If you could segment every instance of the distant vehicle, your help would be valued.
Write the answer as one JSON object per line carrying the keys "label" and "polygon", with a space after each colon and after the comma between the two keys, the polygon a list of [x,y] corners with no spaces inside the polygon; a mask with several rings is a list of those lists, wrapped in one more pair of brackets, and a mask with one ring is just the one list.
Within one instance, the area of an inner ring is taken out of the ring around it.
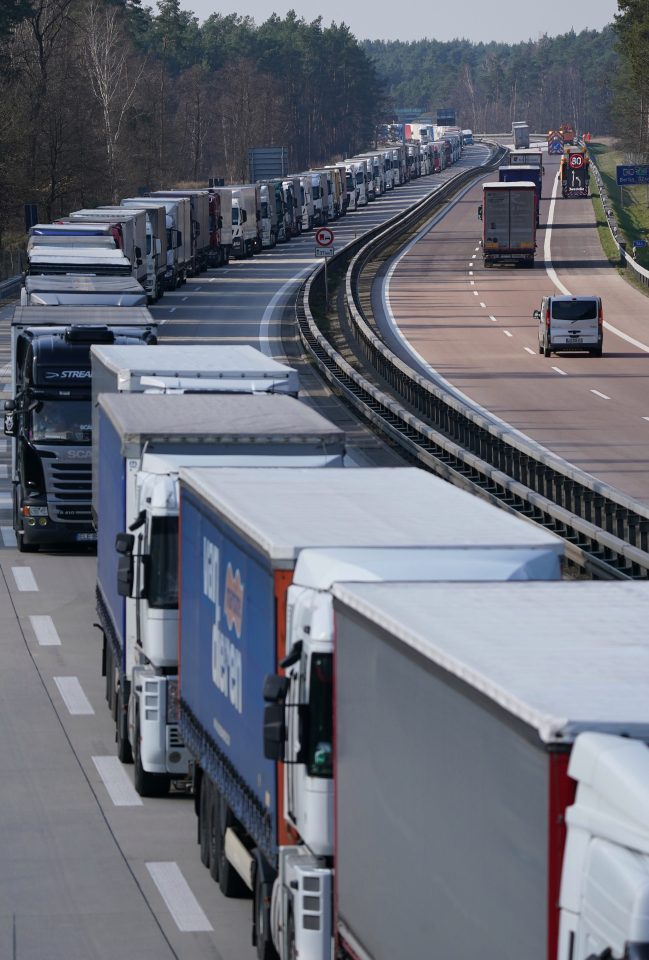
{"label": "distant vehicle", "polygon": [[473,145],[474,141],[473,134],[470,129],[466,129],[461,131],[462,145]]}
{"label": "distant vehicle", "polygon": [[536,184],[530,180],[511,183],[491,182],[483,184],[483,202],[478,211],[478,216],[483,220],[483,261],[485,266],[498,262],[518,263],[532,267],[536,248],[536,234],[538,201]]}
{"label": "distant vehicle", "polygon": [[601,297],[595,296],[547,296],[542,299],[541,309],[533,311],[533,317],[538,320],[538,336],[539,352],[548,358],[552,352],[582,351],[588,352],[595,356],[602,356],[603,336],[603,314]]}

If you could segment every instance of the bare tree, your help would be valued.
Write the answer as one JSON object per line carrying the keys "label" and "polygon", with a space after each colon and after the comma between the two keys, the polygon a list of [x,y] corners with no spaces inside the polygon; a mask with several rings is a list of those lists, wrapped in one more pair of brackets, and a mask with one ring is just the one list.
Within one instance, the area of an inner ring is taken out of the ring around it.
{"label": "bare tree", "polygon": [[118,161],[117,150],[128,110],[147,62],[143,60],[130,70],[129,50],[130,46],[121,19],[121,11],[116,7],[102,4],[96,0],[90,0],[85,13],[83,24],[85,64],[92,91],[101,108],[109,190],[112,201],[116,202],[118,198]]}

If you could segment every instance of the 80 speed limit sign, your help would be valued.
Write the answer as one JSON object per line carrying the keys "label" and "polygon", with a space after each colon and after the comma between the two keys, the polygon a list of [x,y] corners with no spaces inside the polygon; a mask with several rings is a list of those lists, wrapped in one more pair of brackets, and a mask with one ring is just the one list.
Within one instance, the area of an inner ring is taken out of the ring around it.
{"label": "80 speed limit sign", "polygon": [[323,247],[330,247],[334,241],[334,235],[332,230],[327,227],[320,227],[315,234],[315,239],[318,246]]}

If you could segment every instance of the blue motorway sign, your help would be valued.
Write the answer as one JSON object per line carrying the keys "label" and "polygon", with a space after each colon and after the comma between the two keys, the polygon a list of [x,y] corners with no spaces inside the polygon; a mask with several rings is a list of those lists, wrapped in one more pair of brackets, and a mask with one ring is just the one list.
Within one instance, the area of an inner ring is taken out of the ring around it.
{"label": "blue motorway sign", "polygon": [[632,243],[633,247],[636,248],[645,248],[647,245],[647,241],[643,239],[634,239]]}
{"label": "blue motorway sign", "polygon": [[616,181],[618,186],[629,185],[649,184],[649,165],[616,165]]}

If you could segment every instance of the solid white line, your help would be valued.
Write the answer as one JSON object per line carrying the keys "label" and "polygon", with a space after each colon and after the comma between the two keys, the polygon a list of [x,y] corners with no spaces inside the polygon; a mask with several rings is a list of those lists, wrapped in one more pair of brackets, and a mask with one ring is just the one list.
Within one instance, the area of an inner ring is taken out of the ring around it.
{"label": "solid white line", "polygon": [[264,312],[260,325],[259,334],[260,348],[265,356],[272,357],[274,353],[270,343],[269,330],[276,307],[280,300],[287,295],[290,290],[301,282],[304,275],[312,270],[314,266],[311,263],[300,271],[292,278],[284,283],[273,296],[269,302]]}
{"label": "solid white line", "polygon": [[559,374],[567,377],[567,373],[560,368],[553,366],[552,369],[553,370]]}
{"label": "solid white line", "polygon": [[179,930],[184,932],[207,931],[213,931],[212,926],[197,900],[176,862],[147,862],[146,866],[149,873],[172,916]]}
{"label": "solid white line", "polygon": [[535,351],[528,347],[524,347],[525,351],[529,353],[530,355],[535,356]]}
{"label": "solid white line", "polygon": [[3,543],[5,547],[17,547],[16,535],[12,527],[1,527],[0,531],[2,538]]}
{"label": "solid white line", "polygon": [[486,304],[484,302],[480,302],[479,304],[481,308],[486,309]]}
{"label": "solid white line", "polygon": [[56,646],[61,645],[61,641],[53,621],[51,617],[46,615],[30,615],[29,618],[37,640],[38,644],[42,646]]}
{"label": "solid white line", "polygon": [[591,388],[590,392],[599,397],[606,400],[612,399],[608,396],[596,390],[592,389]]}
{"label": "solid white line", "polygon": [[143,805],[143,801],[134,788],[132,783],[118,758],[114,756],[93,756],[92,760],[101,778],[113,804],[117,806],[138,806]]}
{"label": "solid white line", "polygon": [[30,567],[11,567],[12,571],[17,587],[20,592],[31,592],[39,590],[32,571]]}
{"label": "solid white line", "polygon": [[83,690],[77,677],[53,677],[56,684],[68,710],[71,715],[93,715],[94,711]]}
{"label": "solid white line", "polygon": [[7,464],[0,464],[0,479],[6,479],[8,476],[8,468]]}
{"label": "solid white line", "polygon": [[513,337],[513,335],[510,331],[506,330],[503,330],[503,333],[508,337]]}

